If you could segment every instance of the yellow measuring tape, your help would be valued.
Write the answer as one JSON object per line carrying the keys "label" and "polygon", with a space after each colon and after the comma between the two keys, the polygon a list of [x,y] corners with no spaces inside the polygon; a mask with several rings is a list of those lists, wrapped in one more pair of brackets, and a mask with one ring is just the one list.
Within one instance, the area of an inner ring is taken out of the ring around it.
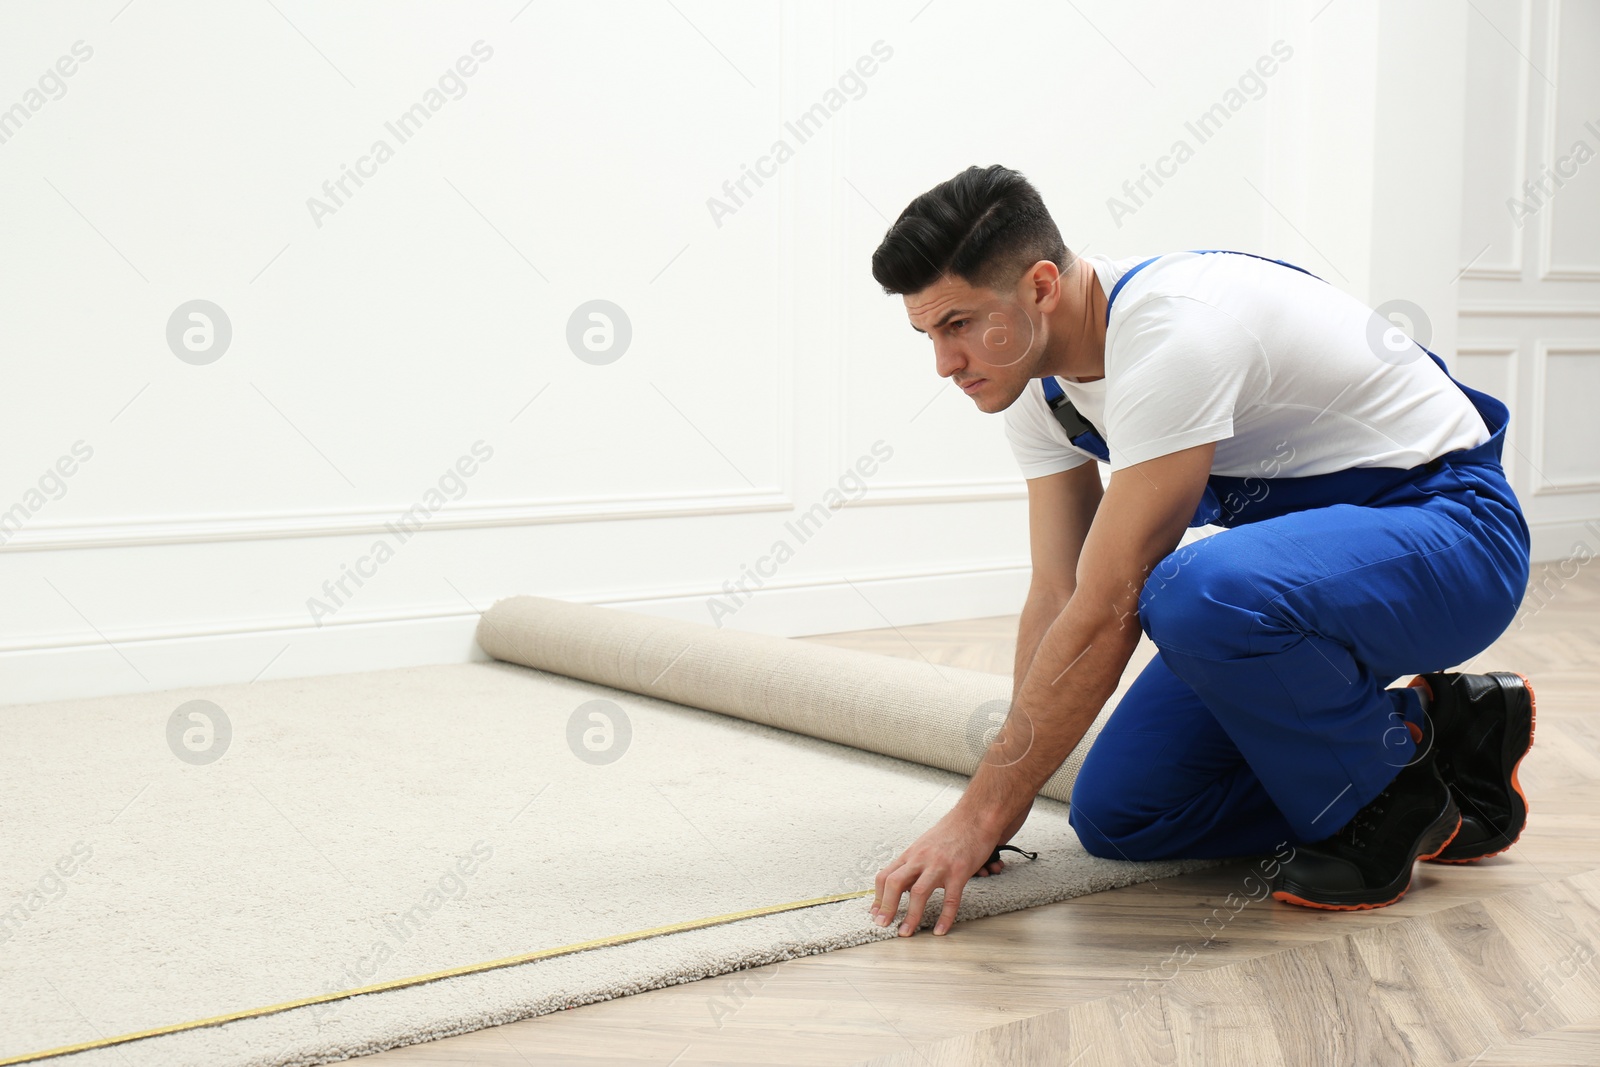
{"label": "yellow measuring tape", "polygon": [[0,1060],[0,1067],[21,1064],[188,1031],[218,1026],[235,1021],[266,1016],[304,1007],[352,998],[368,994],[410,987],[454,977],[480,973],[599,948],[614,946],[668,934],[706,928],[742,920],[869,896],[875,890],[862,890],[758,908],[701,919],[687,921],[384,982],[347,990],[302,998],[272,1005],[55,1048]]}

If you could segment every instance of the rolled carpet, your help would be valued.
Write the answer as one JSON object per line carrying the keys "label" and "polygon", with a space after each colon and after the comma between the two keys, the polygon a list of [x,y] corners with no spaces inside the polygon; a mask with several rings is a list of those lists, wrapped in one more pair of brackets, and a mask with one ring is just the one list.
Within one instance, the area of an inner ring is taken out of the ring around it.
{"label": "rolled carpet", "polygon": [[[480,646],[496,659],[706,710],[969,776],[974,773],[1009,706],[1010,680],[1003,676],[844,649],[533,596],[517,596],[498,601],[481,619],[475,635]],[[1074,779],[1101,725],[1099,719],[1040,792],[1044,796],[1068,803]]]}

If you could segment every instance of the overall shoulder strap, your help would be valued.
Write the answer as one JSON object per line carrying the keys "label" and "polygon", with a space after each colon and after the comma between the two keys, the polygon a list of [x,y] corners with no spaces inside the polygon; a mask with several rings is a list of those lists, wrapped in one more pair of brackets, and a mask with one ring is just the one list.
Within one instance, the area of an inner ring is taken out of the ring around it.
{"label": "overall shoulder strap", "polygon": [[[1112,307],[1116,298],[1126,284],[1140,271],[1162,256],[1154,256],[1141,261],[1122,275],[1115,284],[1107,299],[1106,320],[1109,325]],[[1285,261],[1249,253],[1218,249],[1187,250],[1192,254],[1226,254],[1246,256],[1277,264],[1302,273],[1319,280],[1324,280],[1307,270]]]}
{"label": "overall shoulder strap", "polygon": [[1141,261],[1122,275],[1114,285],[1107,297],[1106,318],[1107,324],[1109,324],[1112,307],[1118,295],[1124,287],[1136,274],[1161,257],[1155,256]]}
{"label": "overall shoulder strap", "polygon": [[1064,391],[1055,377],[1048,375],[1040,379],[1045,399],[1058,423],[1062,426],[1072,444],[1104,462],[1109,462],[1109,450],[1097,431],[1082,415],[1065,395]]}
{"label": "overall shoulder strap", "polygon": [[[1045,376],[1040,380],[1046,402],[1074,445],[1095,455],[1103,461],[1109,461],[1108,449],[1100,435],[1072,404],[1054,376]],[[1140,261],[1122,275],[1107,296],[1106,318],[1108,325],[1114,302],[1126,284],[1140,271],[1162,257],[1158,255]],[[1307,270],[1287,262],[1253,254],[1216,249],[1190,250],[1193,254],[1231,254],[1244,255],[1274,263],[1317,278]]]}
{"label": "overall shoulder strap", "polygon": [[[1465,395],[1484,418],[1492,434],[1491,441],[1495,446],[1495,454],[1499,456],[1499,441],[1503,434],[1509,415],[1504,403],[1492,396],[1467,386],[1452,374],[1442,358],[1418,342],[1414,342]],[[1212,249],[1208,250],[1191,250],[1198,254],[1222,253],[1248,256],[1277,264],[1298,271],[1321,281],[1326,280],[1303,268],[1285,261],[1248,253]],[[1142,267],[1151,261],[1147,260],[1137,266]],[[1108,323],[1109,319],[1109,304],[1108,300]]]}

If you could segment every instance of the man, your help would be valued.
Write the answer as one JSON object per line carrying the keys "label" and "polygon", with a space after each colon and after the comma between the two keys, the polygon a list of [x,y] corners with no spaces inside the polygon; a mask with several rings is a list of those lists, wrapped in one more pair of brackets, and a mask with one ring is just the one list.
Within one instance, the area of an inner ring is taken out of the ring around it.
{"label": "man", "polygon": [[[1465,863],[1509,848],[1527,818],[1515,769],[1532,742],[1533,694],[1521,674],[1442,674],[1486,648],[1512,620],[1528,580],[1529,531],[1499,462],[1507,410],[1498,400],[1455,383],[1439,361],[1339,289],[1291,265],[1234,252],[1179,252],[1148,259],[1073,258],[1034,188],[1015,170],[973,167],[913,200],[873,254],[873,274],[886,292],[902,295],[911,326],[932,340],[937,369],[986,413],[1005,412],[1005,431],[1027,481],[1033,578],[1020,621],[1012,709],[958,804],[877,876],[872,916],[885,926],[910,894],[901,935],[914,933],[932,891],[945,890],[935,934],[949,930],[967,879],[1001,871],[998,848],[1022,827],[1037,791],[1073,750],[1115,688],[1143,629],[1159,650],[1106,722],[1075,781],[1070,822],[1091,854],[1127,860],[1254,855],[1293,846],[1274,879],[1274,897],[1290,903],[1345,910],[1385,906],[1406,893],[1417,859]],[[1179,548],[1185,528],[1208,522],[1226,529]],[[1104,491],[1094,458],[1111,467]]]}

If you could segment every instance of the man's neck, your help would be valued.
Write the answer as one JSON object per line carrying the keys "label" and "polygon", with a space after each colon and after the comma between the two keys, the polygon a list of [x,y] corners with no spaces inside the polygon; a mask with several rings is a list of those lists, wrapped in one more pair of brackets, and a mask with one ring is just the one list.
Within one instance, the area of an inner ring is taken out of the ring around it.
{"label": "man's neck", "polygon": [[1061,339],[1061,352],[1052,354],[1049,372],[1076,383],[1097,381],[1104,377],[1104,352],[1106,297],[1093,267],[1080,257],[1074,264],[1073,270],[1062,280],[1070,285],[1070,298],[1058,305],[1060,332],[1054,335]]}

